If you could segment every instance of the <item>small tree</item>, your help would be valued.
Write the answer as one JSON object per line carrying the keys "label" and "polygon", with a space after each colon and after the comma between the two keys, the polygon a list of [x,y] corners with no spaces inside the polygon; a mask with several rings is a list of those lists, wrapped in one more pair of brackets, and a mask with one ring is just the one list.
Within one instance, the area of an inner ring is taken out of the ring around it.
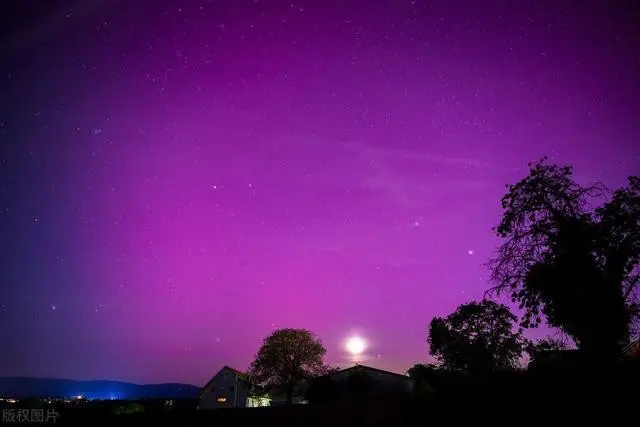
{"label": "small tree", "polygon": [[416,383],[429,380],[436,376],[440,369],[437,365],[428,363],[426,364],[416,364],[407,371],[407,373]]}
{"label": "small tree", "polygon": [[475,373],[516,368],[523,351],[526,341],[523,337],[520,329],[516,329],[517,317],[511,313],[508,307],[490,300],[484,300],[460,305],[455,312],[444,318],[436,317],[431,321],[428,340],[431,354],[439,359],[445,369]]}
{"label": "small tree", "polygon": [[322,361],[326,351],[320,340],[307,329],[278,329],[265,339],[250,367],[250,372],[253,381],[271,390],[276,389],[281,390],[285,395],[288,403],[292,403],[294,390],[302,383],[326,372],[327,368]]}
{"label": "small tree", "polygon": [[419,396],[427,396],[435,390],[442,382],[444,370],[433,364],[416,364],[407,371],[407,373],[414,382],[414,395]]}

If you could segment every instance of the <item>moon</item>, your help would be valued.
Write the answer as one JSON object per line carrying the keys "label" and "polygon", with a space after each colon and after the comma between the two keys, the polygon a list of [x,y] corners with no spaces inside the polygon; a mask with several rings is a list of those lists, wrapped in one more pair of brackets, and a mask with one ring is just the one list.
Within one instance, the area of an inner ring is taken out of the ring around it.
{"label": "moon", "polygon": [[347,351],[351,354],[355,356],[359,355],[363,353],[366,347],[365,341],[359,337],[355,336],[349,338],[346,342],[345,346]]}

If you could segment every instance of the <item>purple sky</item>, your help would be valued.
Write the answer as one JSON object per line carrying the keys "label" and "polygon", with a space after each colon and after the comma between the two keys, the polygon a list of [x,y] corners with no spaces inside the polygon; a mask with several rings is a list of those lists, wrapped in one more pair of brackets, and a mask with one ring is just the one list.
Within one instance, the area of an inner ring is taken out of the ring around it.
{"label": "purple sky", "polygon": [[388,1],[157,0],[151,1],[3,2],[0,74],[0,339],[4,344],[0,374],[155,382],[175,381],[202,384],[224,364],[245,370],[266,335],[279,326],[308,328],[323,338],[330,364],[347,366],[342,340],[356,332],[370,343],[364,363],[399,372],[427,359],[426,331],[431,317],[446,314],[465,301],[480,298],[488,285],[484,263],[499,244],[491,229],[499,220],[503,188],[525,176],[527,163],[548,155],[552,162],[573,164],[579,181],[600,180],[615,187],[640,169],[640,47],[638,7],[605,1]]}

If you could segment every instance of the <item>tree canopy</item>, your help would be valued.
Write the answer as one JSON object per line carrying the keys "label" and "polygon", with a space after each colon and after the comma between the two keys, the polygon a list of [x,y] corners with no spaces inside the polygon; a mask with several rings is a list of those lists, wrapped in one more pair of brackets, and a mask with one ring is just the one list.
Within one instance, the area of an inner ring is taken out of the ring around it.
{"label": "tree canopy", "polygon": [[528,343],[527,347],[527,351],[532,358],[536,356],[536,354],[543,352],[552,351],[557,351],[566,350],[570,348],[569,344],[564,340],[560,338],[546,337]]}
{"label": "tree canopy", "polygon": [[516,328],[517,318],[506,306],[490,300],[483,300],[479,302],[472,302],[459,306],[456,311],[444,318],[435,317],[431,321],[428,340],[431,354],[440,360],[443,368],[452,370],[476,373],[515,368],[523,352],[526,341],[521,334],[521,330]]}
{"label": "tree canopy", "polygon": [[306,329],[293,329],[287,328],[277,330],[265,339],[250,367],[250,373],[252,380],[266,389],[279,390],[285,394],[288,403],[292,402],[294,390],[304,381],[327,372],[328,368],[324,365],[323,358],[326,352],[320,339]]}
{"label": "tree canopy", "polygon": [[494,294],[507,294],[523,309],[522,327],[536,327],[544,320],[551,326],[562,329],[589,355],[611,359],[618,356],[620,348],[629,338],[630,328],[640,313],[638,303],[640,244],[640,178],[630,176],[627,186],[616,190],[609,199],[594,209],[593,202],[605,200],[608,192],[602,184],[582,186],[574,181],[571,166],[546,165],[544,159],[530,166],[529,175],[514,185],[510,185],[502,200],[504,214],[495,232],[504,240],[496,257],[489,262],[494,287],[489,291]]}
{"label": "tree canopy", "polygon": [[440,370],[439,366],[432,364],[429,363],[425,364],[416,364],[410,368],[407,372],[408,376],[416,381],[420,381],[431,376],[436,372]]}
{"label": "tree canopy", "polygon": [[457,374],[456,372],[443,369],[437,365],[428,363],[426,364],[416,364],[407,371],[408,376],[414,381],[414,391],[420,394],[428,393],[435,389],[440,387],[444,384],[451,383],[452,374]]}

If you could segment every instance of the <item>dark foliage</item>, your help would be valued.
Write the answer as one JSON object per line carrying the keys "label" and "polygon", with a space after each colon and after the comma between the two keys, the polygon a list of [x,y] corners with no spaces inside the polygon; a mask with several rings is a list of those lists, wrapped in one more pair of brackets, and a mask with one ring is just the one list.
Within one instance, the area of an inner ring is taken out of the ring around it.
{"label": "dark foliage", "polygon": [[294,392],[301,383],[328,372],[328,368],[324,365],[323,360],[326,351],[319,339],[309,331],[302,329],[287,329],[278,329],[263,341],[264,342],[250,368],[250,374],[253,382],[259,385],[266,391],[270,391],[274,389],[281,391],[286,396],[288,404],[292,402]]}
{"label": "dark foliage", "polygon": [[521,356],[526,342],[520,331],[513,329],[517,322],[517,317],[511,313],[508,307],[490,300],[483,300],[460,305],[455,312],[444,318],[435,318],[431,321],[428,340],[431,354],[439,359],[444,369],[474,373],[487,372],[505,369],[512,369],[516,367]]}
{"label": "dark foliage", "polygon": [[414,381],[414,395],[419,398],[428,398],[452,388],[456,387],[461,381],[463,377],[463,372],[448,370],[437,365],[431,364],[417,364],[408,370],[408,374]]}
{"label": "dark foliage", "polygon": [[565,340],[561,338],[546,337],[538,340],[534,342],[528,342],[526,350],[529,354],[532,359],[538,354],[545,352],[556,352],[561,351],[568,350],[570,347],[569,343]]}
{"label": "dark foliage", "polygon": [[410,378],[414,380],[415,388],[417,390],[422,390],[427,387],[439,381],[439,374],[442,370],[436,365],[432,364],[417,364],[410,368],[407,372]]}
{"label": "dark foliage", "polygon": [[640,248],[640,178],[630,177],[628,186],[615,191],[609,201],[594,209],[591,203],[606,196],[606,190],[601,184],[582,186],[573,181],[572,168],[544,164],[544,160],[530,167],[530,175],[514,185],[508,186],[508,191],[502,200],[504,215],[495,232],[504,240],[496,258],[490,261],[494,286],[489,292],[496,294],[508,294],[524,311],[522,327],[537,327],[544,318],[549,325],[560,328],[572,337],[585,354],[600,360],[617,358],[622,345],[628,341],[630,328],[639,315],[638,296]]}

